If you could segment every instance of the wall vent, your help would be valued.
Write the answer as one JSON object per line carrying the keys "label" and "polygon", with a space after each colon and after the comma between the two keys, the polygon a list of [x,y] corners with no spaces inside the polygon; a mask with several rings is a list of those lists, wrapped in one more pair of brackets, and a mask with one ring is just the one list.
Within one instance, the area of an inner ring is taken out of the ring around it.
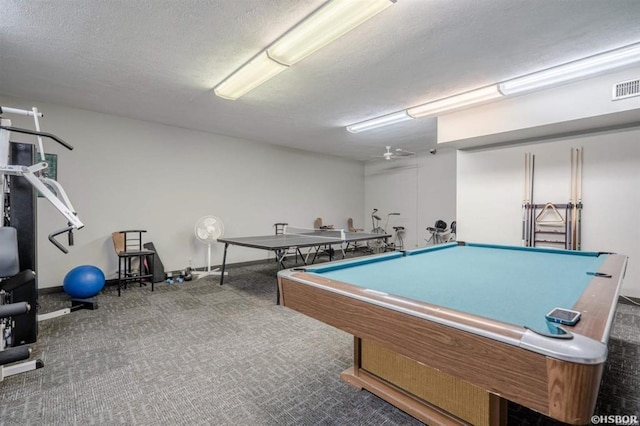
{"label": "wall vent", "polygon": [[636,96],[640,96],[640,79],[634,79],[636,80],[631,80],[614,84],[612,94],[612,100],[618,100]]}

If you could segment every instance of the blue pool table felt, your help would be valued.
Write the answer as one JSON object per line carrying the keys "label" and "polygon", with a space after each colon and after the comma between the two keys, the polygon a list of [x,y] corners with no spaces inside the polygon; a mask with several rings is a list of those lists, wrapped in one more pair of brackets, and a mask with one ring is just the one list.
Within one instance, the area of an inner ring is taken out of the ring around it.
{"label": "blue pool table felt", "polygon": [[315,273],[327,278],[369,289],[424,302],[520,326],[525,326],[545,332],[549,331],[545,315],[555,307],[572,308],[592,278],[587,272],[597,272],[607,256],[589,252],[571,252],[562,250],[526,249],[515,247],[480,245],[459,245],[452,244],[409,252],[407,256],[397,253],[325,266],[307,267],[307,272]]}

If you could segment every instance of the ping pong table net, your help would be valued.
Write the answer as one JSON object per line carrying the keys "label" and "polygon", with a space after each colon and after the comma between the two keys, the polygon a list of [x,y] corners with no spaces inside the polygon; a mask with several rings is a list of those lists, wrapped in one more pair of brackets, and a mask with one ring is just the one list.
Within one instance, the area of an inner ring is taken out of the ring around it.
{"label": "ping pong table net", "polygon": [[335,240],[346,241],[346,231],[343,229],[327,229],[305,228],[292,227],[287,225],[285,225],[283,230],[283,234],[287,235],[291,235],[305,237],[310,237],[331,240]]}

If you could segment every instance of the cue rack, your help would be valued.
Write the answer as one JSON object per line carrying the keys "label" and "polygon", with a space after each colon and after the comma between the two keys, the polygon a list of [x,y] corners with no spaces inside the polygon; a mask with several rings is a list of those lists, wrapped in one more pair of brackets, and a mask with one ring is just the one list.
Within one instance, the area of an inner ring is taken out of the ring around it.
{"label": "cue rack", "polygon": [[559,204],[548,202],[544,204],[537,204],[533,202],[535,155],[525,152],[525,173],[522,210],[522,245],[528,247],[544,246],[562,248],[569,250],[581,250],[582,200],[582,193],[583,147],[579,148],[571,148],[571,168],[569,201],[564,204]]}

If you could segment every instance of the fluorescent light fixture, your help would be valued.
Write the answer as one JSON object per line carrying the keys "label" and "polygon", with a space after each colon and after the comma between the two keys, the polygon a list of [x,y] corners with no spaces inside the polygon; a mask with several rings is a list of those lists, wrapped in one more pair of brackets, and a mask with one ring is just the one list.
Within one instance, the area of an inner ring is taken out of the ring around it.
{"label": "fluorescent light fixture", "polygon": [[493,85],[445,98],[407,109],[408,115],[414,118],[437,115],[439,113],[446,112],[489,101],[502,96],[498,89],[497,85]]}
{"label": "fluorescent light fixture", "polygon": [[340,37],[384,10],[393,4],[396,0],[334,0],[328,2],[290,30],[267,49],[268,56],[279,63],[291,66],[321,48]]}
{"label": "fluorescent light fixture", "polygon": [[404,121],[401,114],[405,113],[411,118],[416,118],[435,115],[487,102],[500,97],[517,94],[560,84],[570,81],[591,76],[633,64],[640,63],[640,42],[614,50],[520,77],[500,83],[410,108],[404,111],[368,120],[348,126],[347,130],[353,133]]}
{"label": "fluorescent light fixture", "polygon": [[214,91],[217,96],[233,101],[251,90],[289,67],[273,61],[267,56],[266,52],[263,51],[240,68],[215,87]]}
{"label": "fluorescent light fixture", "polygon": [[338,38],[374,16],[393,4],[397,0],[330,0],[282,36],[266,49],[261,52],[216,86],[213,90],[217,96],[231,100],[235,100],[307,56]]}
{"label": "fluorescent light fixture", "polygon": [[640,61],[640,43],[631,45],[582,59],[504,82],[499,84],[499,90],[504,95],[512,95],[559,84],[574,80],[591,76],[603,72],[635,63]]}
{"label": "fluorescent light fixture", "polygon": [[408,116],[406,111],[402,111],[394,113],[361,122],[346,127],[346,130],[352,133],[356,133],[377,128],[412,119],[413,117]]}

